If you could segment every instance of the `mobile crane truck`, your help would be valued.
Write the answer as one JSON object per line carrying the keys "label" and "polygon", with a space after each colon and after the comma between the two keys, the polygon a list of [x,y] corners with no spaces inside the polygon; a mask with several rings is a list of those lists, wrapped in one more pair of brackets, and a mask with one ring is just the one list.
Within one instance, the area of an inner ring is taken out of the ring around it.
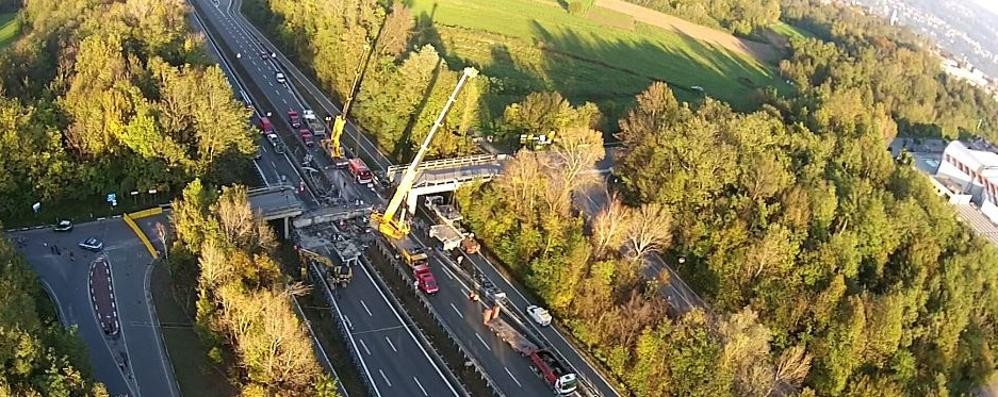
{"label": "mobile crane truck", "polygon": [[576,374],[571,372],[553,353],[540,347],[503,319],[500,314],[500,306],[496,303],[490,303],[483,312],[484,323],[501,339],[512,347],[516,351],[529,360],[531,367],[553,390],[559,396],[577,396],[577,391],[579,380]]}

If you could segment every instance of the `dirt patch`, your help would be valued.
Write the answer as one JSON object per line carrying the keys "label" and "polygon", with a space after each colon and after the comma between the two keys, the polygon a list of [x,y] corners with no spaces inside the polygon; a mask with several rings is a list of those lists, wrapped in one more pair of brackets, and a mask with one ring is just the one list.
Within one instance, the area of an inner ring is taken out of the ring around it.
{"label": "dirt patch", "polygon": [[684,34],[702,41],[712,43],[737,53],[746,54],[767,63],[776,62],[780,57],[780,52],[771,45],[735,37],[732,34],[693,23],[680,18],[620,0],[596,0],[596,6],[632,16],[637,21],[681,34]]}

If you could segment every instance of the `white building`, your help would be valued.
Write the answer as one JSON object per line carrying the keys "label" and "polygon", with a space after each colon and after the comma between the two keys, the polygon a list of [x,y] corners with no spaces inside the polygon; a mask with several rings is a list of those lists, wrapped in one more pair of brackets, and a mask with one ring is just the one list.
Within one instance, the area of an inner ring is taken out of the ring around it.
{"label": "white building", "polygon": [[979,206],[981,212],[993,222],[998,224],[998,154],[988,151],[971,149],[959,141],[953,141],[944,149],[943,158],[936,173],[935,178],[949,190],[950,202],[964,202],[967,198]]}

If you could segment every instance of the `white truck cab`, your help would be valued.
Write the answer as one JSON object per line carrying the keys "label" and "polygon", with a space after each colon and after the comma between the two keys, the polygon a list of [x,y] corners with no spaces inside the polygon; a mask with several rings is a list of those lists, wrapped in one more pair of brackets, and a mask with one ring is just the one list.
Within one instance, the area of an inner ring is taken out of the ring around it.
{"label": "white truck cab", "polygon": [[526,307],[526,311],[528,315],[536,323],[541,326],[549,326],[552,320],[552,317],[549,312],[545,309],[536,305],[530,305]]}

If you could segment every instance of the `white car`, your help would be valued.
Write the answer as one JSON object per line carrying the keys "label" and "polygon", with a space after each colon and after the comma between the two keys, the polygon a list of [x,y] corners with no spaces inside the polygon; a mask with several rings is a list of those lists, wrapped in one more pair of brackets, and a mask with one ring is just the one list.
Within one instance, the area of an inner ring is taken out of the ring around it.
{"label": "white car", "polygon": [[527,313],[531,318],[536,323],[541,326],[549,326],[552,320],[552,317],[549,312],[545,309],[536,305],[530,305],[525,308]]}
{"label": "white car", "polygon": [[281,84],[284,84],[286,81],[285,75],[281,72],[277,72],[275,76],[277,82]]}
{"label": "white car", "polygon": [[284,148],[282,143],[277,135],[273,133],[269,133],[266,137],[269,142],[278,154],[282,154],[284,152]]}

